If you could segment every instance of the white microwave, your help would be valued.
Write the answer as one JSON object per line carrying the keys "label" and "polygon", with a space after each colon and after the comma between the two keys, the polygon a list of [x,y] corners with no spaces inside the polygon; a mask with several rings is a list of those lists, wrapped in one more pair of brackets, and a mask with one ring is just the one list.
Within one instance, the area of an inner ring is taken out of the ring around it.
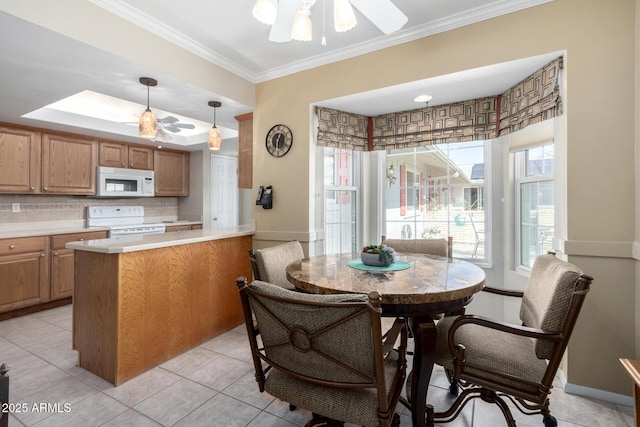
{"label": "white microwave", "polygon": [[121,168],[101,167],[97,167],[97,186],[96,197],[154,197],[154,171]]}

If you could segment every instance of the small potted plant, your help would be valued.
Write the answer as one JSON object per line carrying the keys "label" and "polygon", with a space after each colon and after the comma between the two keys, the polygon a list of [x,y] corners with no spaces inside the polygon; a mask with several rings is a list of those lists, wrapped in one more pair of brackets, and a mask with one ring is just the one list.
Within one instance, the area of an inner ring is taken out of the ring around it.
{"label": "small potted plant", "polygon": [[395,260],[395,250],[392,248],[384,244],[378,245],[369,245],[364,247],[361,253],[361,259],[364,264],[374,266],[388,266],[392,264]]}

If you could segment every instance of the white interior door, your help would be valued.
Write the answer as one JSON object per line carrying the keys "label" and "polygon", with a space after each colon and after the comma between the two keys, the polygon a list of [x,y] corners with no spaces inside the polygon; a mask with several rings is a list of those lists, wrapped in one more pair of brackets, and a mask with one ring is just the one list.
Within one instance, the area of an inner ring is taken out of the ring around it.
{"label": "white interior door", "polygon": [[222,229],[238,225],[238,183],[237,168],[238,163],[237,158],[211,155],[211,223],[210,225],[211,229]]}

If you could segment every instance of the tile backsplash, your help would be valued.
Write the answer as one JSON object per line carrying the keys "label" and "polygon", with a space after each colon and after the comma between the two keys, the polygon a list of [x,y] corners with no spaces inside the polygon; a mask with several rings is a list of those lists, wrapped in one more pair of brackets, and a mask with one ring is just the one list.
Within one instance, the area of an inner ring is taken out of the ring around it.
{"label": "tile backsplash", "polygon": [[[0,195],[0,231],[40,228],[66,228],[85,227],[87,206],[99,206],[128,205],[143,206],[145,213],[145,222],[157,222],[174,220],[178,219],[178,197],[172,197],[103,199],[97,199],[79,196],[19,195]],[[19,203],[20,212],[12,212],[13,203]]]}

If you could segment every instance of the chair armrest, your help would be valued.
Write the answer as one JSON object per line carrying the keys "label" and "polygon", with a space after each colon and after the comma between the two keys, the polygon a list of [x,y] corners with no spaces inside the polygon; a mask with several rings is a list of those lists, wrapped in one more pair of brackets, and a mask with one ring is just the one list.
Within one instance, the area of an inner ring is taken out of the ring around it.
{"label": "chair armrest", "polygon": [[393,349],[394,345],[397,340],[398,335],[403,334],[404,337],[406,333],[406,321],[401,318],[396,318],[391,328],[387,332],[382,346],[383,354],[386,354]]}
{"label": "chair armrest", "polygon": [[505,296],[518,297],[522,298],[524,294],[523,291],[504,289],[485,286],[482,290],[482,291],[494,294]]}
{"label": "chair armrest", "polygon": [[503,322],[493,320],[482,316],[474,315],[461,315],[452,324],[449,330],[448,337],[448,344],[451,354],[456,355],[455,333],[458,328],[466,324],[474,324],[496,330],[517,335],[554,342],[561,342],[563,338],[562,332],[550,332],[535,328]]}

